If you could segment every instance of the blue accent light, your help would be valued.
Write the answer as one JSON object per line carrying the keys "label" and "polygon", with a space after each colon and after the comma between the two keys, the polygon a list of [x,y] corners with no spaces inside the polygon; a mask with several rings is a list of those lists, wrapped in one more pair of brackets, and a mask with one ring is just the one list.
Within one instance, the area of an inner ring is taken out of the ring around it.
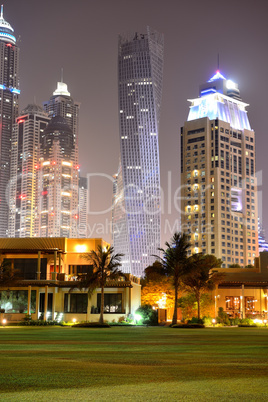
{"label": "blue accent light", "polygon": [[7,33],[1,32],[0,33],[0,38],[2,37],[4,39],[10,39],[14,45],[15,42],[16,44],[16,40],[15,36],[12,35]]}
{"label": "blue accent light", "polygon": [[21,92],[19,89],[11,87],[7,88],[5,85],[1,84],[0,85],[0,91],[1,89],[3,90],[7,90],[7,89],[12,93],[16,94],[20,94]]}
{"label": "blue accent light", "polygon": [[200,95],[203,96],[214,93],[216,93],[216,90],[213,88],[207,88],[209,89],[205,89],[201,91]]}
{"label": "blue accent light", "polygon": [[212,82],[216,80],[221,79],[226,80],[226,78],[219,72],[221,71],[217,71],[215,75],[208,80],[208,82]]}
{"label": "blue accent light", "polygon": [[19,89],[15,88],[10,88],[10,92],[17,94],[20,94],[21,91]]}

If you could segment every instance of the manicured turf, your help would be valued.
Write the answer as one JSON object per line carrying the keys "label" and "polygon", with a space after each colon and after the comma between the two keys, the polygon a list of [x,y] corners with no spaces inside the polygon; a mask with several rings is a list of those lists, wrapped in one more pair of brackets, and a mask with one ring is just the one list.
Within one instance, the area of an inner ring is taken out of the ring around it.
{"label": "manicured turf", "polygon": [[59,327],[0,327],[0,400],[11,401],[23,401],[28,400],[37,401],[100,400],[104,401],[133,400],[143,401],[147,400],[224,401],[268,401],[268,328],[234,328],[174,329],[163,327],[115,327],[107,329]]}

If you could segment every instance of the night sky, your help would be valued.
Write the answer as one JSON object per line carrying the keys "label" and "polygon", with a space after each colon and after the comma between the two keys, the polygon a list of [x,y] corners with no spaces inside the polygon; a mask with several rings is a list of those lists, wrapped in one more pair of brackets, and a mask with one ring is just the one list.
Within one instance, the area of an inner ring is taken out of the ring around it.
{"label": "night sky", "polygon": [[[268,214],[266,204],[268,197],[267,150],[267,93],[268,55],[267,51],[268,29],[267,19],[268,5],[266,0],[201,1],[117,0],[9,0],[4,2],[4,17],[14,28],[20,51],[20,111],[35,99],[40,105],[50,97],[60,79],[62,66],[64,70],[63,80],[76,101],[81,102],[79,140],[79,157],[82,174],[93,173],[111,176],[117,171],[119,151],[117,80],[117,50],[119,33],[137,32],[144,33],[147,25],[165,34],[163,98],[160,125],[160,145],[161,185],[165,194],[164,213],[162,217],[162,243],[173,235],[168,229],[180,218],[173,204],[173,196],[180,183],[180,154],[179,149],[180,129],[188,115],[189,104],[187,100],[198,96],[199,85],[208,80],[217,70],[217,54],[220,53],[220,70],[225,77],[238,83],[242,100],[251,105],[247,108],[252,129],[256,131],[257,155],[257,172],[262,172],[262,183],[259,182],[259,213],[268,237]],[[106,227],[112,212],[96,214],[110,208],[112,197],[112,182],[105,178],[91,179],[90,192],[90,208],[95,214],[89,217],[91,236],[104,237],[107,241],[111,240]],[[172,191],[168,191],[168,172],[171,172]],[[173,207],[168,211],[169,201]]]}

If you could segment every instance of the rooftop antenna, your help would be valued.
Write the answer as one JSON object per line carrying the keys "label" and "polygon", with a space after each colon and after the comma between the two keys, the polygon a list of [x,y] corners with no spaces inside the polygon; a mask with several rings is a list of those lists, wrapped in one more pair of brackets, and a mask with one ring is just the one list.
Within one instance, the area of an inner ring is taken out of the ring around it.
{"label": "rooftop antenna", "polygon": [[34,100],[34,105],[36,105],[36,96],[34,96],[33,102]]}
{"label": "rooftop antenna", "polygon": [[3,5],[1,5],[1,17],[0,18],[3,19]]}
{"label": "rooftop antenna", "polygon": [[63,66],[61,69],[61,83],[63,83]]}
{"label": "rooftop antenna", "polygon": [[220,71],[219,65],[220,65],[219,53],[218,52],[217,59],[217,70]]}

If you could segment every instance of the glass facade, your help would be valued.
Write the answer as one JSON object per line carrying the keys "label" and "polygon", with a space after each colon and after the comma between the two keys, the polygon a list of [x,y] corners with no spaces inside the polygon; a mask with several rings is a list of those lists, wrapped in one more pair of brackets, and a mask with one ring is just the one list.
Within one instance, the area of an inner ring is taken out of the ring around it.
{"label": "glass facade", "polygon": [[160,110],[162,91],[163,61],[163,35],[153,31],[148,26],[146,34],[134,34],[130,38],[119,36],[118,74],[119,108],[120,157],[118,173],[115,177],[113,192],[113,244],[116,251],[124,254],[122,261],[122,271],[138,276],[142,276],[145,268],[154,261],[153,255],[157,254],[160,246],[160,179],[159,148],[158,141]]}

